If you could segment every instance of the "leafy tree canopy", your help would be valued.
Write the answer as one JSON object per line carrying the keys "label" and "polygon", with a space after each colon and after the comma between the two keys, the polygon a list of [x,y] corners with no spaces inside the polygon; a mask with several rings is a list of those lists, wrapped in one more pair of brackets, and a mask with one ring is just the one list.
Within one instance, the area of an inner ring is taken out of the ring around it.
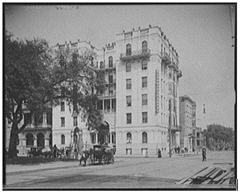
{"label": "leafy tree canopy", "polygon": [[17,40],[9,33],[5,31],[4,48],[4,65],[5,69],[4,78],[4,87],[5,91],[4,96],[4,106],[5,114],[12,124],[11,134],[10,138],[9,151],[13,154],[10,156],[16,156],[16,141],[18,133],[24,129],[26,125],[20,123],[23,119],[23,108],[27,107],[30,112],[41,111],[47,108],[46,104],[52,100],[53,96],[53,92],[51,87],[49,66],[50,68],[51,58],[49,54],[49,49],[48,45],[46,41],[37,39],[31,40],[21,41]]}

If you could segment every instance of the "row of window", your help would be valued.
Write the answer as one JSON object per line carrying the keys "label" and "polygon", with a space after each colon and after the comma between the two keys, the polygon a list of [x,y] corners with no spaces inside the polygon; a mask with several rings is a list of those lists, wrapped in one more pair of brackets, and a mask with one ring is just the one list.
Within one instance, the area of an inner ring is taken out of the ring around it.
{"label": "row of window", "polygon": [[102,110],[111,111],[109,110],[115,111],[116,109],[116,99],[106,99],[104,100],[99,100],[97,104],[97,108],[98,110]]}
{"label": "row of window", "polygon": [[[148,103],[148,98],[147,94],[142,94],[142,106],[149,104]],[[126,103],[127,107],[133,106],[132,105],[132,99],[131,95],[127,96],[126,97]]]}
{"label": "row of window", "polygon": [[[108,57],[108,62],[109,68],[113,68],[113,57],[111,56]],[[105,67],[104,63],[102,60],[100,63],[100,69],[104,69]]]}
{"label": "row of window", "polygon": [[[36,125],[40,125],[43,124],[43,113],[35,113],[33,117],[33,121],[32,119],[32,115],[29,113],[24,113],[24,123],[27,124],[32,124],[32,123]],[[52,112],[50,111],[46,113],[46,123],[48,124],[52,124]]]}
{"label": "row of window", "polygon": [[[141,65],[142,63],[142,70],[147,70],[147,66],[148,64],[147,60],[142,60]],[[131,72],[131,63],[127,62],[126,65],[126,72]]]}
{"label": "row of window", "polygon": [[[142,123],[147,123],[148,121],[148,113],[146,112],[142,112]],[[132,113],[126,113],[126,122],[127,124],[131,124],[132,122]]]}
{"label": "row of window", "polygon": [[[132,83],[131,79],[126,79],[126,89],[128,90],[132,88]],[[142,88],[147,88],[147,77],[142,77]]]}
{"label": "row of window", "polygon": [[[126,134],[127,144],[131,144],[132,142],[132,134],[129,132]],[[147,133],[146,132],[142,132],[142,143],[147,143],[148,142]]]}
{"label": "row of window", "polygon": [[[38,133],[36,137],[37,137],[37,147],[44,147],[45,145],[45,139],[43,134],[42,133]],[[27,133],[26,136],[26,146],[33,146],[34,144],[34,137],[32,133]]]}
{"label": "row of window", "polygon": [[[126,55],[129,56],[132,54],[132,47],[130,43],[129,42],[126,46]],[[146,53],[148,49],[148,45],[147,41],[143,41],[142,44],[142,50],[143,54],[145,51]]]}
{"label": "row of window", "polygon": [[[78,116],[73,117],[73,126],[78,126],[78,122],[77,117]],[[61,127],[65,127],[65,117],[61,117]]]}

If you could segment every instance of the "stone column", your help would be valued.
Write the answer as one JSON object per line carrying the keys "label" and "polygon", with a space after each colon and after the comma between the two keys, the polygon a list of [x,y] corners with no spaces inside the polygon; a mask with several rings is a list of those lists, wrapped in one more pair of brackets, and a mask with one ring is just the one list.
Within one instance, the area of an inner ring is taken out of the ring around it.
{"label": "stone column", "polygon": [[95,133],[96,137],[96,144],[98,144],[98,132]]}
{"label": "stone column", "polygon": [[47,113],[45,112],[43,112],[43,126],[46,126],[47,124]]}
{"label": "stone column", "polygon": [[48,148],[49,148],[49,137],[45,137],[45,147]]}
{"label": "stone column", "polygon": [[37,136],[34,135],[34,147],[37,147]]}
{"label": "stone column", "polygon": [[109,143],[112,144],[112,132],[110,132],[109,137]]}

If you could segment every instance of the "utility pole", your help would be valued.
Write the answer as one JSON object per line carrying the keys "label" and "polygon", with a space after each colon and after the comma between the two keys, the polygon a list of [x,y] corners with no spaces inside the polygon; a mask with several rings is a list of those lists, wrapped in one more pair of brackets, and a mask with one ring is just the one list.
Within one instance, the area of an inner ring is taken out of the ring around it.
{"label": "utility pole", "polygon": [[171,142],[172,144],[171,135],[171,98],[169,101],[169,156],[171,159],[171,153],[172,155],[171,149],[172,145]]}

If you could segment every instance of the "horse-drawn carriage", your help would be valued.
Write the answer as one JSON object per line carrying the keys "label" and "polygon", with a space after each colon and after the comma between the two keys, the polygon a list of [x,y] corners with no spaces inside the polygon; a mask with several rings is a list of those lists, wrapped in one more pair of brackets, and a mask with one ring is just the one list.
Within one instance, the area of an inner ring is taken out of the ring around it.
{"label": "horse-drawn carriage", "polygon": [[32,147],[28,152],[28,157],[40,157],[38,156],[48,158],[52,157],[52,153],[50,148],[40,148]]}
{"label": "horse-drawn carriage", "polygon": [[114,163],[114,149],[106,145],[94,145],[93,148],[91,148],[88,150],[83,151],[82,155],[80,159],[80,165],[83,160],[86,166],[86,160],[90,159],[90,163],[93,164],[105,164]]}

